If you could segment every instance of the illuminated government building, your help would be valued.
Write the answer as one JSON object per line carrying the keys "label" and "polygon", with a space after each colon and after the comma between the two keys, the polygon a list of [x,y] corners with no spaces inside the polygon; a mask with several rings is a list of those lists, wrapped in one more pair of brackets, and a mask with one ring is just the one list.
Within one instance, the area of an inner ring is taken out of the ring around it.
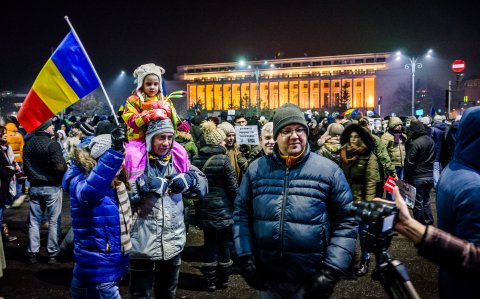
{"label": "illuminated government building", "polygon": [[376,104],[376,84],[377,72],[387,69],[387,62],[392,53],[373,53],[365,54],[277,59],[270,61],[253,61],[188,65],[178,66],[175,80],[186,83],[188,97],[186,106],[191,107],[196,103],[200,104],[205,110],[217,110],[240,109],[258,105],[262,108],[276,108],[285,103],[293,103],[299,105],[303,109],[313,109],[317,108],[334,109],[342,105],[341,101],[342,93],[347,92],[350,100],[349,107],[355,108],[372,109]]}

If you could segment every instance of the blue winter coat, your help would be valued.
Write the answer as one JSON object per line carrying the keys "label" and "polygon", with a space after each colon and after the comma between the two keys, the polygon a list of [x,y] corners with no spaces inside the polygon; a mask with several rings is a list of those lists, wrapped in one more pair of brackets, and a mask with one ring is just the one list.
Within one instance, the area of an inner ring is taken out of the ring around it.
{"label": "blue winter coat", "polygon": [[354,254],[358,225],[349,212],[352,202],[352,193],[342,170],[333,162],[307,150],[303,157],[288,169],[279,157],[275,146],[274,154],[262,157],[252,162],[246,172],[239,189],[239,193],[235,201],[234,218],[234,236],[235,248],[239,257],[254,254],[257,267],[267,280],[286,282],[306,282],[316,274],[324,263],[328,266],[341,272],[346,272]]}
{"label": "blue winter coat", "polygon": [[123,155],[109,148],[99,159],[90,174],[86,175],[84,170],[74,162],[65,174],[63,181],[63,187],[70,195],[72,226],[74,234],[74,256],[75,264],[73,276],[83,282],[98,283],[118,281],[128,270],[128,255],[122,253],[119,204],[116,198],[116,193],[111,184],[123,161]]}
{"label": "blue winter coat", "polygon": [[[480,160],[478,156],[480,149],[480,107],[474,107],[466,110],[462,117],[457,134],[457,140],[453,159],[442,172],[437,189],[437,199],[438,227],[443,230],[480,247]],[[440,298],[478,298],[480,293],[480,273],[463,273],[440,268],[439,277],[439,290]]]}

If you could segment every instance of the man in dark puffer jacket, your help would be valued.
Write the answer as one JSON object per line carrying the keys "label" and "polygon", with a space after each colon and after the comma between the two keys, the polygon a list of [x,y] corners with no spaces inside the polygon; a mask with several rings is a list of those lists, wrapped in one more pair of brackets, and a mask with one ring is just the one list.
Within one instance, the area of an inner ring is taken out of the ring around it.
{"label": "man in dark puffer jacket", "polygon": [[404,164],[404,180],[416,188],[416,198],[413,213],[415,219],[425,225],[433,225],[434,220],[431,208],[430,197],[430,192],[434,185],[433,178],[433,164],[435,160],[435,144],[432,138],[428,135],[426,130],[422,123],[418,121],[412,121],[410,125],[410,130],[411,136],[406,145],[406,154]]}
{"label": "man in dark puffer jacket", "polygon": [[327,298],[331,295],[340,276],[346,272],[354,254],[358,225],[349,212],[352,202],[352,193],[342,170],[333,162],[310,151],[307,141],[308,128],[303,114],[296,105],[286,104],[276,110],[273,119],[273,131],[276,144],[272,155],[264,156],[254,161],[247,170],[240,186],[234,209],[234,237],[235,247],[242,270],[242,275],[249,285],[260,290],[262,298]]}
{"label": "man in dark puffer jacket", "polygon": [[30,211],[28,223],[29,234],[28,255],[28,263],[36,263],[36,255],[39,251],[40,247],[40,226],[42,223],[44,215],[48,218],[48,239],[47,248],[49,256],[48,263],[55,263],[59,250],[59,230],[61,215],[63,191],[61,186],[63,176],[66,171],[67,167],[60,144],[51,138],[54,133],[54,126],[51,120],[49,120],[41,125],[26,142],[24,149],[24,166],[25,172],[31,185],[30,192]]}

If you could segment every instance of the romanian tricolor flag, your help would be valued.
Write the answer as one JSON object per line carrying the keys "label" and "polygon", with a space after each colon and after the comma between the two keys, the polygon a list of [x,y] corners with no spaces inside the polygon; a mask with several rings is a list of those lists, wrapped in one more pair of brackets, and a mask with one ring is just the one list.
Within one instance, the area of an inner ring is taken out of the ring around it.
{"label": "romanian tricolor flag", "polygon": [[50,118],[76,102],[97,88],[100,83],[90,62],[86,53],[80,43],[71,31],[64,39],[41,70],[25,99],[17,115],[17,119],[27,132],[31,132]]}

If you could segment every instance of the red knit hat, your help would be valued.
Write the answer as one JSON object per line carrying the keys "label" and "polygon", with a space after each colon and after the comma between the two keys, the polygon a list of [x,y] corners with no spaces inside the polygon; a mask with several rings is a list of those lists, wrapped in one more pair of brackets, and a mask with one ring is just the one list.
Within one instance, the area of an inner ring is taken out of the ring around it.
{"label": "red knit hat", "polygon": [[187,121],[183,121],[177,128],[178,131],[187,132],[188,134],[190,130],[190,126]]}

